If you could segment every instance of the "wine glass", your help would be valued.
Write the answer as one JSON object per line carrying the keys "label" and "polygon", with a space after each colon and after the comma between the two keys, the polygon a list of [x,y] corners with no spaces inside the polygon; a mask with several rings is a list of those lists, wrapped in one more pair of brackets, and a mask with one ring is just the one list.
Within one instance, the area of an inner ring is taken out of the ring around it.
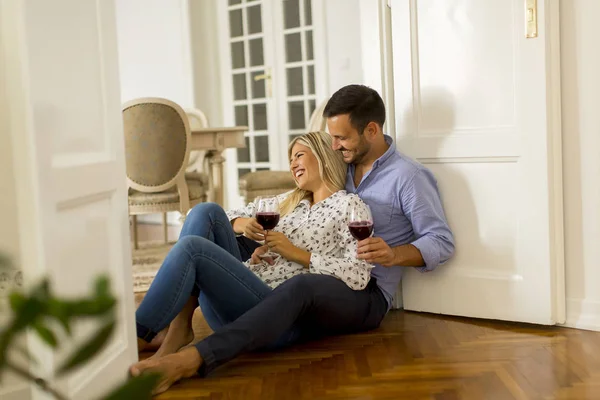
{"label": "wine glass", "polygon": [[[258,223],[266,230],[271,230],[276,227],[280,219],[279,202],[277,196],[260,196],[256,198],[256,210],[255,217]],[[269,251],[261,255],[261,257],[269,257],[274,258],[280,256],[276,253]]]}
{"label": "wine glass", "polygon": [[373,231],[373,221],[371,211],[368,205],[356,204],[351,206],[348,227],[351,234],[354,238],[360,241],[370,237]]}

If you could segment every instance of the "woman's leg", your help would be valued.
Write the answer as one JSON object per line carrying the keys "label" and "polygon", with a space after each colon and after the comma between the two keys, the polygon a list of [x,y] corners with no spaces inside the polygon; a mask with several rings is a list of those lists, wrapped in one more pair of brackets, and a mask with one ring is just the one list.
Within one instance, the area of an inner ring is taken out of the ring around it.
{"label": "woman's leg", "polygon": [[241,315],[263,299],[272,290],[235,257],[214,243],[204,238],[196,236],[187,236],[180,239],[174,246],[162,265],[147,294],[136,312],[136,321],[138,337],[146,342],[151,341],[154,336],[168,325],[189,303],[191,296],[199,292],[205,293],[210,299],[212,305],[218,305],[218,312],[230,315]]}
{"label": "woman's leg", "polygon": [[242,260],[236,236],[223,208],[215,203],[199,203],[188,213],[180,234],[179,239],[188,236],[199,236],[205,238],[221,247],[238,259]]}

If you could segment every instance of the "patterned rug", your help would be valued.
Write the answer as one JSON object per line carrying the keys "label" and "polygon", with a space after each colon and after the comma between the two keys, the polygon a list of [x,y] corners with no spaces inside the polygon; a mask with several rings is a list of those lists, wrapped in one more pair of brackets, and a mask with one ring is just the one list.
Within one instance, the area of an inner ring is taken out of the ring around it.
{"label": "patterned rug", "polygon": [[133,253],[132,257],[133,261],[133,277],[134,293],[143,293],[147,291],[164,259],[174,243],[165,244],[164,242],[161,241],[157,242],[139,242],[139,249],[133,249]]}

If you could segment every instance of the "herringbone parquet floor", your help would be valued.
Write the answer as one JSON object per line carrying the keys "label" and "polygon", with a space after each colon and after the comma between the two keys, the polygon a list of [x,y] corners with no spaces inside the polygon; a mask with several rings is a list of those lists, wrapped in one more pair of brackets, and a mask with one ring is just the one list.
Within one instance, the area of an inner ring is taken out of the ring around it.
{"label": "herringbone parquet floor", "polygon": [[[483,321],[398,311],[391,311],[378,330],[363,334],[331,338],[273,353],[248,354],[218,369],[208,379],[193,378],[176,385],[158,399],[233,399],[237,400],[264,399],[439,399],[600,399],[600,333],[553,327],[543,327],[511,323]],[[195,318],[195,331],[201,337],[211,332],[201,318]]]}

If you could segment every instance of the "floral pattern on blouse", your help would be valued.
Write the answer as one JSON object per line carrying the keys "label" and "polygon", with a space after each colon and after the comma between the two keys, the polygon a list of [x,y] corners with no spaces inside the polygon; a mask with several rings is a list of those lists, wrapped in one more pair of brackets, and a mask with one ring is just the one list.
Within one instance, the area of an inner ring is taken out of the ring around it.
{"label": "floral pattern on blouse", "polygon": [[[250,264],[250,259],[244,264],[268,285],[274,288],[293,276],[305,273],[322,274],[334,276],[343,281],[353,290],[361,290],[366,287],[370,279],[370,272],[373,266],[363,260],[357,259],[357,240],[353,238],[347,226],[350,218],[351,205],[358,206],[358,210],[366,216],[366,206],[356,194],[347,194],[345,190],[340,190],[327,198],[311,206],[308,200],[302,200],[293,211],[283,217],[274,230],[283,233],[290,241],[295,246],[311,253],[309,268],[304,268],[301,264],[279,257],[275,261],[273,266],[264,261],[259,264]],[[238,217],[249,218],[254,217],[256,203],[249,203],[245,208],[227,211],[227,215],[230,221]],[[277,196],[280,203],[292,192],[288,192]]]}

